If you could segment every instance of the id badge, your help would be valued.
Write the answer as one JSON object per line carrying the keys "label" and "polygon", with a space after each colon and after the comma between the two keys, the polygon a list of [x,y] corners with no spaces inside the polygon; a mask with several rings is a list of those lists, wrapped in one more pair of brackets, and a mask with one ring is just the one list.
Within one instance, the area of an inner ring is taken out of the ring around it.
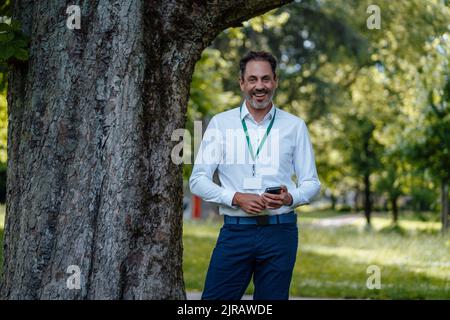
{"label": "id badge", "polygon": [[260,177],[246,177],[245,179],[244,177],[243,189],[253,189],[253,190],[262,188],[262,178]]}

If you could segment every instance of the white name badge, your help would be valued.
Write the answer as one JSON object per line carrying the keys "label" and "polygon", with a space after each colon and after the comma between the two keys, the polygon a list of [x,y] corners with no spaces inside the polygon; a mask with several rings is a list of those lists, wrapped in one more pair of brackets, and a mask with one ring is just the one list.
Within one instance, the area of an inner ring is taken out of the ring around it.
{"label": "white name badge", "polygon": [[260,177],[248,177],[244,178],[243,188],[246,189],[261,189],[262,187],[262,178]]}

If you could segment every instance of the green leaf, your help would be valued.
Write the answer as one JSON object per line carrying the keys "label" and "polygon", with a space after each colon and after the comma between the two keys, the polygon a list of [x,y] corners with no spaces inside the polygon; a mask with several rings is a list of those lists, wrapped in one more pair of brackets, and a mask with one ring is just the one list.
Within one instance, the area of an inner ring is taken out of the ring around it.
{"label": "green leaf", "polygon": [[14,56],[18,59],[24,61],[28,60],[29,56],[28,55],[28,51],[22,48],[18,48],[20,49],[16,49]]}
{"label": "green leaf", "polygon": [[[4,73],[8,71],[8,67],[6,63],[0,62],[0,73]],[[1,84],[1,80],[0,82]]]}
{"label": "green leaf", "polygon": [[15,54],[15,50],[14,48],[10,46],[5,46],[7,47],[0,51],[0,60],[6,60],[13,56]]}
{"label": "green leaf", "polygon": [[11,33],[0,33],[0,42],[8,42],[14,39],[14,35]]}
{"label": "green leaf", "polygon": [[22,39],[15,39],[15,40],[11,42],[11,46],[12,46],[17,49],[20,48],[27,48],[27,41]]}
{"label": "green leaf", "polygon": [[12,20],[11,23],[11,28],[15,30],[19,31],[21,30],[21,26],[20,22],[16,20]]}
{"label": "green leaf", "polygon": [[9,24],[4,23],[0,23],[0,32],[10,31],[11,29]]}

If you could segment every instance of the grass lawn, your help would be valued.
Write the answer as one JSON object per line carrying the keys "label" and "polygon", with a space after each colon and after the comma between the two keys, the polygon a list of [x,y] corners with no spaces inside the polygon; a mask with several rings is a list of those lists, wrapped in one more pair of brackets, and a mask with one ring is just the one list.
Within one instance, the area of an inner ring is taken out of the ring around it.
{"label": "grass lawn", "polygon": [[[308,214],[299,218],[299,249],[291,287],[291,296],[389,299],[450,299],[450,236],[440,236],[439,231],[439,224],[435,222],[426,222],[413,218],[409,220],[404,219],[400,221],[400,228],[391,228],[389,217],[374,217],[372,231],[365,231],[363,217],[350,225],[334,228],[325,228],[314,225],[314,220],[319,220]],[[220,222],[198,222],[186,221],[184,225],[184,273],[186,290],[201,291],[210,257],[220,228]],[[366,284],[369,275],[366,270],[371,265],[377,265],[381,271],[381,289],[367,289]],[[251,285],[246,293],[251,294],[254,289]]]}

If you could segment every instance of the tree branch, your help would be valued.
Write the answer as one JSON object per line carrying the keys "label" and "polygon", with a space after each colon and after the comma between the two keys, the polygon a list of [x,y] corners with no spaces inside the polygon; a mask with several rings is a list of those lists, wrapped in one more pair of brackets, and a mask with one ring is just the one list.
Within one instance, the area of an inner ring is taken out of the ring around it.
{"label": "tree branch", "polygon": [[219,0],[199,1],[185,0],[184,2],[180,1],[175,1],[169,2],[160,8],[159,15],[167,17],[162,21],[165,21],[163,28],[167,39],[177,39],[183,41],[203,42],[204,47],[210,44],[218,34],[229,27],[236,27],[241,26],[243,21],[245,21],[293,1],[291,0]]}
{"label": "tree branch", "polygon": [[208,5],[208,11],[211,17],[216,23],[217,27],[224,29],[231,27],[236,27],[241,26],[242,22],[248,20],[253,17],[264,14],[266,12],[292,2],[292,0],[236,0],[220,1],[216,0],[214,5]]}
{"label": "tree branch", "polygon": [[240,27],[244,21],[246,21],[256,16],[261,15],[271,10],[282,6],[288,3],[292,2],[292,0],[229,0],[227,1],[215,0],[213,4],[207,4],[207,19],[209,22],[209,26],[213,27],[209,30],[204,30],[204,39],[209,43],[222,31],[230,27]]}

